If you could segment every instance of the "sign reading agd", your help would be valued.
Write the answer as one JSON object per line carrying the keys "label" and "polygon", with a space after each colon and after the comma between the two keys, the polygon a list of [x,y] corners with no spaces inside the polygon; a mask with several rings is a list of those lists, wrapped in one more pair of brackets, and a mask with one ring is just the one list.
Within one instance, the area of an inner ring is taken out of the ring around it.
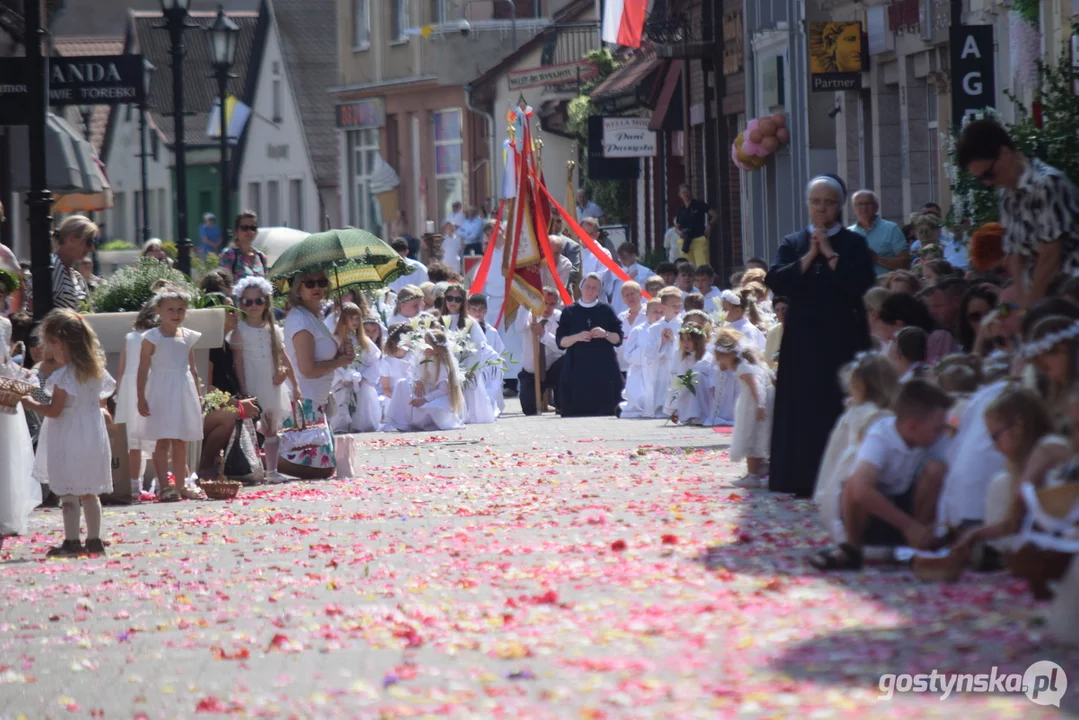
{"label": "sign reading agd", "polygon": [[952,112],[952,124],[958,127],[962,125],[963,119],[967,114],[989,107],[995,107],[995,83],[993,26],[989,25],[952,27],[950,35],[950,52]]}
{"label": "sign reading agd", "polygon": [[649,122],[648,118],[626,117],[616,117],[612,118],[603,118],[603,143],[604,151],[603,156],[607,158],[627,158],[654,157],[656,153],[656,133],[648,129]]}

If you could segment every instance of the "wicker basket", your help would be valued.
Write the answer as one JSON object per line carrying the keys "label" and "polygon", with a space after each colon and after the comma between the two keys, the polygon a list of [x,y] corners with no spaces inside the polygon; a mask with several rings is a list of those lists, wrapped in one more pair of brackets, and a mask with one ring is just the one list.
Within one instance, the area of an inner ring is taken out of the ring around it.
{"label": "wicker basket", "polygon": [[36,389],[35,385],[6,377],[0,377],[0,412],[7,414],[16,414],[16,408],[22,398],[28,395]]}
{"label": "wicker basket", "polygon": [[229,480],[222,477],[212,481],[202,480],[199,481],[199,486],[211,500],[230,500],[235,498],[243,484],[241,482]]}

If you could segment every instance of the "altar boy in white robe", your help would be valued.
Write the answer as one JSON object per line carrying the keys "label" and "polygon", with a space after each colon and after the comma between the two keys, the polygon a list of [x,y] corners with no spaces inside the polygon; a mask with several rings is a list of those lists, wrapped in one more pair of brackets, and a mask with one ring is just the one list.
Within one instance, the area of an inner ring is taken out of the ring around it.
{"label": "altar boy in white robe", "polygon": [[649,376],[652,387],[652,396],[646,411],[648,417],[660,417],[678,364],[678,352],[679,344],[678,335],[681,324],[682,302],[682,293],[677,287],[666,287],[659,294],[662,315],[660,319],[650,326],[644,342],[645,371]]}

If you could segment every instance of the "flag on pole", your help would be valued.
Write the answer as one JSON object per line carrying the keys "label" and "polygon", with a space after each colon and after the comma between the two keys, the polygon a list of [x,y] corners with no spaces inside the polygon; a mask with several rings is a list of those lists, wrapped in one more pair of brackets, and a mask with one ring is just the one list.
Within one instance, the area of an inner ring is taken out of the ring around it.
{"label": "flag on pole", "polygon": [[[246,124],[252,113],[252,109],[233,95],[227,95],[225,104],[226,118],[229,138],[234,140],[240,137]],[[220,134],[220,101],[216,97],[208,121],[206,135],[211,138],[218,138]]]}
{"label": "flag on pole", "polygon": [[606,0],[602,23],[602,41],[634,48],[640,48],[648,0]]}

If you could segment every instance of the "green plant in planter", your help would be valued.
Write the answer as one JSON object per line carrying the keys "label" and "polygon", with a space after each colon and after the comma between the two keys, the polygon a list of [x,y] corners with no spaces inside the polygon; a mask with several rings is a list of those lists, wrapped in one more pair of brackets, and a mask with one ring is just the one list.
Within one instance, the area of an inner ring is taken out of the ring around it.
{"label": "green plant in planter", "polygon": [[119,251],[136,250],[136,246],[122,239],[114,239],[104,244],[98,248],[99,252]]}
{"label": "green plant in planter", "polygon": [[160,280],[166,280],[170,283],[186,290],[196,297],[198,292],[189,279],[182,273],[157,260],[143,257],[137,264],[120,269],[95,289],[90,297],[90,309],[96,313],[123,312],[137,312],[153,295],[153,285]]}

